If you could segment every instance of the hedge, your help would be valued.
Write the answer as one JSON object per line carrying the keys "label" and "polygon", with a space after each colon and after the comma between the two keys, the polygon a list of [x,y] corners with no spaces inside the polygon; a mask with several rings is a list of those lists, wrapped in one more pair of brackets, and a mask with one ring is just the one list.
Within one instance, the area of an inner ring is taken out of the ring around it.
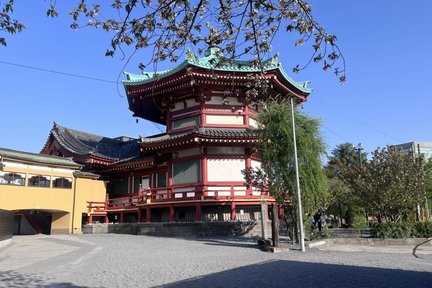
{"label": "hedge", "polygon": [[404,222],[388,222],[383,224],[371,223],[370,227],[374,238],[379,238],[383,239],[388,238],[432,238],[432,222],[418,222],[414,223]]}

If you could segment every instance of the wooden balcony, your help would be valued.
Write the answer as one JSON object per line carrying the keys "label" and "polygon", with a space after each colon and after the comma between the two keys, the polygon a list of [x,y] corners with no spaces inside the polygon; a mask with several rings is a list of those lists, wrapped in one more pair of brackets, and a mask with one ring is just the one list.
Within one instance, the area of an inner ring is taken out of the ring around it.
{"label": "wooden balcony", "polygon": [[195,200],[226,200],[231,201],[237,199],[251,199],[272,198],[266,193],[262,193],[253,189],[251,190],[246,188],[246,186],[226,186],[211,185],[207,186],[199,185],[176,185],[178,186],[145,189],[141,189],[136,193],[130,194],[124,197],[115,198],[111,198],[107,200],[105,209],[109,210],[120,209],[126,209],[135,207],[140,204],[151,204],[169,202],[177,202]]}

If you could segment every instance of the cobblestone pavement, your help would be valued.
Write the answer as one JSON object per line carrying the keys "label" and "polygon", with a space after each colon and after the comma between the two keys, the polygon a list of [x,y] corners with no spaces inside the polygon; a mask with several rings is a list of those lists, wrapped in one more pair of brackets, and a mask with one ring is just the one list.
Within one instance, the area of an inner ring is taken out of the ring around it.
{"label": "cobblestone pavement", "polygon": [[259,251],[254,240],[239,238],[183,239],[108,234],[104,235],[21,236],[14,238],[13,244],[0,249],[0,287],[393,287],[432,287],[432,244],[428,241],[419,245],[391,245],[378,246],[331,244],[307,249],[305,253],[295,250],[276,254]]}

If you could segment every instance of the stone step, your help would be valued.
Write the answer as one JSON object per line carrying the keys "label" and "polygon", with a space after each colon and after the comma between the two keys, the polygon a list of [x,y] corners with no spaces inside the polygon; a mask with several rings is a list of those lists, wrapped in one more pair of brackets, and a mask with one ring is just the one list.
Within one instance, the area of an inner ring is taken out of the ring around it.
{"label": "stone step", "polygon": [[333,229],[329,229],[329,238],[360,238],[360,231],[356,230],[358,229],[350,228],[331,228]]}

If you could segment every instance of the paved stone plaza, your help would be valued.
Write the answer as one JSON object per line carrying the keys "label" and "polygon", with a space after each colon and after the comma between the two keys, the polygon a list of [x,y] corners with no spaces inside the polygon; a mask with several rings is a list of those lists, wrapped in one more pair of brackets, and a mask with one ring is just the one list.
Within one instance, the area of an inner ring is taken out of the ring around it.
{"label": "paved stone plaza", "polygon": [[186,240],[182,239],[109,234],[105,235],[19,236],[14,238],[13,244],[0,249],[0,287],[393,287],[432,287],[432,245],[429,241],[421,245],[368,245],[330,244],[307,249],[306,253],[296,250],[275,254],[259,251],[255,241],[239,238],[221,238]]}

